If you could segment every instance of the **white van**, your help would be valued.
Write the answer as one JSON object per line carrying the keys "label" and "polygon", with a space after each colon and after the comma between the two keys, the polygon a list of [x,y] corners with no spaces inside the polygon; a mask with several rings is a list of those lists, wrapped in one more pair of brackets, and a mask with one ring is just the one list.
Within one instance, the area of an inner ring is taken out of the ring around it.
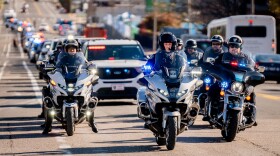
{"label": "white van", "polygon": [[276,43],[277,43],[276,38],[276,27],[275,18],[271,16],[261,15],[238,15],[236,16],[232,16],[224,18],[218,19],[213,20],[208,24],[207,29],[208,30],[207,35],[210,39],[214,35],[218,34],[224,37],[226,40],[233,35],[237,35],[241,36],[244,42],[243,47],[243,51],[247,53],[271,53],[269,54],[276,53],[276,48],[277,50]]}

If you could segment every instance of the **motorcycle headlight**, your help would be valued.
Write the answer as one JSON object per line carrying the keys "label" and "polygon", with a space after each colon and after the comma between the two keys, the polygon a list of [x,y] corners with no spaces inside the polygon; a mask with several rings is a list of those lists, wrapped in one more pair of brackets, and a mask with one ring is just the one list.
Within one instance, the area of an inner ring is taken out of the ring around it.
{"label": "motorcycle headlight", "polygon": [[74,90],[74,88],[68,88],[67,91],[69,92],[73,92]]}
{"label": "motorcycle headlight", "polygon": [[95,69],[91,69],[90,72],[91,75],[95,75],[97,72],[97,70]]}
{"label": "motorcycle headlight", "polygon": [[71,83],[69,84],[68,85],[69,88],[73,88],[74,86],[75,85]]}
{"label": "motorcycle headlight", "polygon": [[238,82],[234,82],[231,86],[231,90],[234,92],[241,93],[243,91],[244,87],[244,85],[242,83]]}
{"label": "motorcycle headlight", "polygon": [[228,82],[224,81],[221,83],[221,87],[226,89],[226,87],[227,89],[229,85]]}
{"label": "motorcycle headlight", "polygon": [[165,96],[168,96],[169,95],[168,92],[165,91],[161,89],[159,89],[159,92]]}
{"label": "motorcycle headlight", "polygon": [[184,90],[182,91],[177,93],[177,96],[180,97],[184,95],[187,91],[188,90]]}

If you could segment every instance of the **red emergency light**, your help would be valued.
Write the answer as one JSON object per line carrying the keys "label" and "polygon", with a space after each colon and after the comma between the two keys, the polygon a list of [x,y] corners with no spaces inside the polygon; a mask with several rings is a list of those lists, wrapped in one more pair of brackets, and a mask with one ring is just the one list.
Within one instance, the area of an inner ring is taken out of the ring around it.
{"label": "red emergency light", "polygon": [[250,26],[251,25],[252,25],[254,21],[251,19],[248,20]]}
{"label": "red emergency light", "polygon": [[96,45],[98,46],[89,46],[88,49],[91,50],[103,50],[107,47],[100,45]]}

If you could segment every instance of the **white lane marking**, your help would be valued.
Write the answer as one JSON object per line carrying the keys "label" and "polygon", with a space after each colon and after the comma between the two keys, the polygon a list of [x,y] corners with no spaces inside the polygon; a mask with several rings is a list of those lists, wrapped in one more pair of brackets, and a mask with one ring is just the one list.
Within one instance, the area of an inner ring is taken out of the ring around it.
{"label": "white lane marking", "polygon": [[6,56],[6,58],[8,58],[11,50],[11,43],[9,43],[8,46]]}
{"label": "white lane marking", "polygon": [[41,98],[42,100],[41,92],[39,92],[37,91],[41,89],[39,87],[37,81],[31,71],[27,65],[25,61],[22,62],[22,63],[28,74],[28,76],[30,79],[32,84],[32,88],[35,94],[37,101],[38,99],[38,104],[39,102],[41,106],[42,104]]}
{"label": "white lane marking", "polygon": [[7,44],[5,44],[3,48],[3,50],[1,54],[2,55],[6,52]]}
{"label": "white lane marking", "polygon": [[4,71],[5,68],[8,63],[8,61],[5,61],[2,68],[1,67],[0,74],[0,79],[1,81]]}

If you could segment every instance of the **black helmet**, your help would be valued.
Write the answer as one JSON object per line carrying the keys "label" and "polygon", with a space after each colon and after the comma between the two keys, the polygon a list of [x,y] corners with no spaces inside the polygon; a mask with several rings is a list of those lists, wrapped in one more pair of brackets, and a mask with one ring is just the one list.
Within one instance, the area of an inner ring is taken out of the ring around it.
{"label": "black helmet", "polygon": [[190,39],[188,39],[185,44],[185,49],[189,48],[193,48],[196,49],[197,48],[197,44],[196,40]]}
{"label": "black helmet", "polygon": [[223,37],[219,35],[214,35],[213,37],[212,35],[211,42],[218,42],[222,44],[224,41]]}
{"label": "black helmet", "polygon": [[182,39],[178,38],[177,39],[177,44],[178,46],[182,46],[183,44],[183,43]]}
{"label": "black helmet", "polygon": [[228,45],[239,45],[237,46],[241,47],[243,43],[243,41],[241,37],[237,35],[234,35],[230,37],[228,41]]}
{"label": "black helmet", "polygon": [[161,50],[165,50],[164,45],[162,44],[167,43],[172,43],[171,51],[172,50],[174,51],[176,48],[177,44],[177,40],[175,36],[176,35],[174,35],[170,32],[164,32],[160,35],[159,40],[159,46]]}
{"label": "black helmet", "polygon": [[71,47],[75,47],[77,50],[78,52],[79,45],[77,41],[73,39],[74,40],[66,40],[64,44],[64,48],[65,52],[68,52],[68,48]]}

